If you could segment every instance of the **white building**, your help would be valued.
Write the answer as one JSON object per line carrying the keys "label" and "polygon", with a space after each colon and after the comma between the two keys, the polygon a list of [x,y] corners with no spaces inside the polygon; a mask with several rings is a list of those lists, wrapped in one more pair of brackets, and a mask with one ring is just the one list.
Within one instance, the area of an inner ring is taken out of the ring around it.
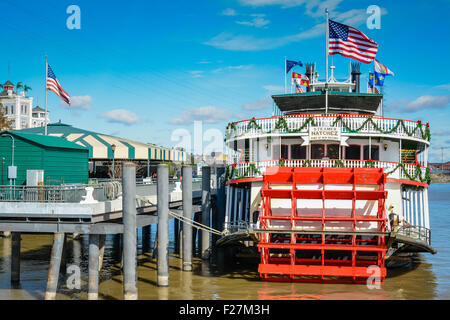
{"label": "white building", "polygon": [[46,115],[45,110],[38,107],[33,108],[33,97],[27,97],[24,91],[20,92],[14,92],[14,84],[9,81],[3,84],[3,90],[0,94],[0,102],[3,106],[6,115],[8,120],[13,120],[12,128],[15,130],[44,126],[45,122],[46,117],[49,124],[48,111]]}

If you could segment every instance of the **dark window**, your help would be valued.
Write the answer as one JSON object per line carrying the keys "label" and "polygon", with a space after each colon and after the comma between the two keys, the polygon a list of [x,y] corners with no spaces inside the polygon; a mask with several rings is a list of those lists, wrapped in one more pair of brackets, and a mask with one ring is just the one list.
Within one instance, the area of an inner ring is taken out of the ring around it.
{"label": "dark window", "polygon": [[324,156],[325,155],[324,150],[324,145],[322,144],[312,144],[311,147],[311,159],[322,159]]}
{"label": "dark window", "polygon": [[345,159],[354,160],[360,160],[360,151],[361,147],[358,145],[351,145],[345,148]]}
{"label": "dark window", "polygon": [[337,144],[329,144],[331,145],[327,145],[327,157],[330,159],[339,159],[339,145]]}
{"label": "dark window", "polygon": [[[378,161],[379,159],[379,146],[376,145],[374,146],[375,145],[371,146],[371,155],[370,159]],[[363,151],[363,160],[369,160],[369,146],[365,145]]]}
{"label": "dark window", "polygon": [[292,145],[291,148],[291,159],[306,159],[306,146],[302,146],[298,144],[299,145]]}
{"label": "dark window", "polygon": [[281,158],[284,159],[289,159],[289,152],[288,145],[281,145]]}
{"label": "dark window", "polygon": [[244,154],[243,156],[244,160],[242,161],[250,161],[250,156],[249,139],[245,139],[244,146]]}

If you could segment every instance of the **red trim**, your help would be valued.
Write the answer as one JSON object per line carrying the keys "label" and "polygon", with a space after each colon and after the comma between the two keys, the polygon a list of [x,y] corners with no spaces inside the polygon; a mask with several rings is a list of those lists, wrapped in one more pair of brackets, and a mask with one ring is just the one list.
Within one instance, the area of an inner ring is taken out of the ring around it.
{"label": "red trim", "polygon": [[226,184],[243,183],[250,182],[263,181],[263,177],[258,177],[256,178],[252,178],[236,179],[227,181]]}
{"label": "red trim", "polygon": [[[429,185],[425,183],[421,182],[411,181],[412,180],[397,179],[387,178],[387,182],[391,182],[404,184],[415,185],[424,187],[428,187]],[[252,178],[236,179],[227,181],[226,184],[244,183],[249,182],[263,181],[263,177],[258,177],[256,178]]]}
{"label": "red trim", "polygon": [[405,184],[414,185],[423,187],[427,187],[430,186],[426,183],[415,181],[401,179],[397,179],[387,178],[387,182],[391,182]]}

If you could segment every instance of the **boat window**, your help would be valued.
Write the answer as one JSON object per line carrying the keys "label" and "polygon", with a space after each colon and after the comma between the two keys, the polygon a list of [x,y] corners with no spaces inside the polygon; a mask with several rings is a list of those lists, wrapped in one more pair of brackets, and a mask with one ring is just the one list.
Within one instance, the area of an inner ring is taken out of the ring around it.
{"label": "boat window", "polygon": [[321,159],[325,156],[324,149],[325,151],[324,146],[323,144],[311,144],[311,159]]}
{"label": "boat window", "polygon": [[330,159],[339,159],[339,145],[337,144],[329,144],[331,145],[327,145],[327,157]]}
{"label": "boat window", "polygon": [[361,158],[361,157],[360,153],[361,149],[360,145],[351,145],[345,148],[345,159],[354,160],[360,160]]}
{"label": "boat window", "polygon": [[299,144],[295,145],[291,145],[291,159],[306,159],[306,146],[302,146]]}
{"label": "boat window", "polygon": [[[371,155],[370,159],[378,161],[379,159],[379,146],[375,145],[372,145],[371,148]],[[369,160],[369,147],[370,146],[366,145],[363,150],[363,159],[365,160]]]}

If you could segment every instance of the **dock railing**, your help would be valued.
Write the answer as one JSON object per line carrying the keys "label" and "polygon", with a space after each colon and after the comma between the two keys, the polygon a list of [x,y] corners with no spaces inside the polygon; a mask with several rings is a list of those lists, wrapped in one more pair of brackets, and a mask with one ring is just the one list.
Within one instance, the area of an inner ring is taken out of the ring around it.
{"label": "dock railing", "polygon": [[[120,181],[109,181],[103,181],[96,184],[55,185],[31,186],[26,186],[22,185],[18,186],[4,185],[0,185],[0,202],[32,202],[55,203],[78,203],[85,199],[88,187],[93,188],[92,197],[99,202],[115,200],[122,195],[122,186]],[[156,195],[157,183],[146,184],[142,183],[136,183],[136,195],[142,197]],[[182,191],[177,189],[177,184],[182,184],[178,181],[171,181],[169,184],[169,192]],[[201,181],[193,181],[193,191],[197,191],[201,190]]]}

